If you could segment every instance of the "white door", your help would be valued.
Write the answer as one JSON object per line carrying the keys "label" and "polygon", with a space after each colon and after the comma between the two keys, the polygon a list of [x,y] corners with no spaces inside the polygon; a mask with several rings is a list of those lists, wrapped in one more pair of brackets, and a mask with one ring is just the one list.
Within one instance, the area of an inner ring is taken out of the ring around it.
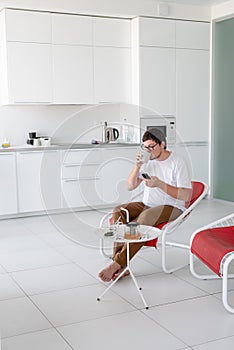
{"label": "white door", "polygon": [[68,103],[92,104],[94,101],[93,70],[93,51],[92,47],[86,46],[53,45],[53,97],[54,103],[60,103],[70,104]]}
{"label": "white door", "polygon": [[132,191],[128,191],[126,184],[127,178],[133,167],[135,163],[137,148],[122,148],[117,149],[107,149],[103,150],[103,159],[102,166],[100,166],[100,176],[102,180],[102,195],[103,203],[109,206],[116,204],[126,203],[134,200],[138,200],[139,189]]}
{"label": "white door", "polygon": [[209,147],[208,143],[204,142],[198,142],[196,143],[190,142],[182,144],[178,145],[177,145],[175,149],[176,153],[180,154],[185,159],[190,170],[192,180],[197,181],[202,181],[209,185]]}
{"label": "white door", "polygon": [[62,179],[62,208],[78,208],[82,207],[85,209],[94,209],[95,211],[97,205],[101,204],[100,195],[99,191],[101,191],[99,187],[101,183],[100,178],[96,177],[91,178],[84,178]]}
{"label": "white door", "polygon": [[6,37],[7,41],[31,42],[46,43],[51,43],[51,15],[50,13],[35,11],[31,11],[12,9],[5,9]]}
{"label": "white door", "polygon": [[140,50],[140,105],[145,108],[149,109],[150,112],[156,112],[160,114],[166,114],[175,115],[175,50],[169,48],[141,47]]}
{"label": "white door", "polygon": [[17,155],[18,187],[19,205],[19,212],[29,212],[53,209],[59,209],[60,207],[61,190],[60,169],[60,162],[59,151],[47,151],[46,152],[40,151],[19,152]]}
{"label": "white door", "polygon": [[127,19],[112,18],[94,17],[93,20],[93,42],[94,46],[122,47],[131,47],[131,20]]}
{"label": "white door", "polygon": [[17,197],[16,180],[16,176],[15,153],[9,153],[0,153],[0,191],[1,195],[0,208],[0,215],[14,214],[17,213]]}
{"label": "white door", "polygon": [[131,53],[129,48],[107,47],[94,47],[94,79],[95,99],[96,103],[109,102],[120,102],[129,103],[131,98]]}
{"label": "white door", "polygon": [[92,34],[93,26],[93,17],[76,15],[64,14],[52,13],[52,43],[55,44],[79,45],[92,45],[93,37],[93,32]]}
{"label": "white door", "polygon": [[8,58],[8,70],[9,100],[10,103],[52,103],[52,75],[51,52],[51,45],[49,44],[14,42],[7,42]]}
{"label": "white door", "polygon": [[182,142],[191,141],[208,141],[209,137],[209,52],[204,50],[176,49],[176,118],[178,139],[181,139]]}

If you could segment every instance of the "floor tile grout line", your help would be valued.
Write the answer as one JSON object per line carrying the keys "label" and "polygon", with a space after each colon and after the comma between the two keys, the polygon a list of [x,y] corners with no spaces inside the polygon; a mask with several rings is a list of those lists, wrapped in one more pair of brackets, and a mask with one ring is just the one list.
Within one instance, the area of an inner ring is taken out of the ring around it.
{"label": "floor tile grout line", "polygon": [[[26,292],[20,285],[17,280],[15,280],[13,276],[11,276],[13,280],[17,285],[23,292],[25,295],[25,297],[29,297],[28,298],[36,296],[48,294],[50,293],[63,292],[63,291],[75,289],[88,287],[91,286],[95,286],[99,284],[97,283],[92,283],[88,284],[80,285],[69,287],[58,289],[51,290],[43,292],[35,293],[31,294]],[[13,299],[22,298],[22,296],[20,297],[16,297]],[[8,299],[3,299],[6,300],[10,300],[14,298],[10,298]]]}
{"label": "floor tile grout line", "polygon": [[88,319],[80,320],[82,321],[72,322],[55,326],[56,328],[60,328],[83,323],[95,321],[105,319],[111,317],[113,317],[130,313],[136,312],[140,311],[138,309],[134,309],[134,310],[123,311],[116,313],[113,314],[103,315],[100,317],[96,317]]}
{"label": "floor tile grout line", "polygon": [[223,337],[210,340],[206,342],[198,343],[191,345],[193,347],[208,344],[212,344],[214,342],[227,339],[229,338],[233,338],[233,344],[234,342],[234,334],[232,335],[230,335],[226,337]]}
{"label": "floor tile grout line", "polygon": [[[196,283],[192,283],[188,281],[182,277],[177,275],[176,277],[177,277],[184,282],[185,282],[193,287],[195,287],[203,292],[208,293],[206,294],[211,296],[213,295],[222,293],[222,286],[220,287],[220,291],[214,292],[208,292],[207,290],[203,289],[202,288],[197,286]],[[229,288],[228,291],[232,291],[234,290],[234,286],[233,288]],[[216,281],[215,280],[217,281],[219,281],[222,279],[218,278],[214,280],[212,281]],[[202,280],[205,281],[207,280]]]}
{"label": "floor tile grout line", "polygon": [[[143,312],[143,308],[142,310],[138,310],[142,313],[152,321],[158,325],[160,327],[165,330],[170,334],[181,342],[187,347],[190,345],[186,343],[184,342],[186,341],[184,341],[174,334],[168,329],[164,326],[155,320],[151,317],[149,317],[151,316],[146,314],[148,313],[144,310],[146,312]],[[181,350],[183,349],[182,347]]]}
{"label": "floor tile grout line", "polygon": [[35,330],[24,332],[15,334],[8,336],[1,336],[1,339],[9,339],[23,335],[31,334],[39,332],[43,332],[43,331],[55,329],[55,327],[49,327],[51,328],[46,328]]}

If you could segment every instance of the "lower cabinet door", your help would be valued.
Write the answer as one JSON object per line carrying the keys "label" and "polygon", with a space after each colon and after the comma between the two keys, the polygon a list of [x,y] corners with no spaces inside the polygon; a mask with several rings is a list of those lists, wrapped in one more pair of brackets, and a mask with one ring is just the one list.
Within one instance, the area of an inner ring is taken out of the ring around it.
{"label": "lower cabinet door", "polygon": [[16,177],[15,154],[11,153],[0,153],[0,192],[1,196],[0,207],[0,215],[4,215],[13,214],[17,213],[17,200]]}
{"label": "lower cabinet door", "polygon": [[95,178],[85,179],[79,178],[81,179],[62,179],[62,208],[76,208],[85,207],[89,209],[95,209],[96,205],[101,204],[101,182],[99,178]]}
{"label": "lower cabinet door", "polygon": [[60,170],[60,160],[59,151],[32,151],[27,152],[20,152],[17,154],[18,188],[19,212],[27,212],[42,211],[60,208],[61,189]]}
{"label": "lower cabinet door", "polygon": [[118,149],[107,149],[103,150],[103,161],[100,167],[100,176],[102,180],[102,198],[103,204],[109,206],[113,206],[113,204],[118,204],[141,200],[142,196],[139,195],[140,187],[133,191],[127,191],[127,179],[129,174],[133,168],[135,163],[137,148],[124,148]]}

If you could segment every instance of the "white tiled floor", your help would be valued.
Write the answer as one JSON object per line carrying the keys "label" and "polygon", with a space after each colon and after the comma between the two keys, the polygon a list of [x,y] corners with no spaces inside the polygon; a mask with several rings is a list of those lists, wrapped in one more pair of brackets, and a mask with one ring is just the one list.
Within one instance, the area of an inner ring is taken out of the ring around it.
{"label": "white tiled floor", "polygon": [[[98,249],[98,239],[93,232],[103,214],[100,210],[83,212],[6,220],[0,220],[0,327],[2,339],[2,350],[69,350],[108,349],[116,350],[120,348],[133,350],[152,349],[169,350],[184,349],[203,350],[234,349],[234,316],[224,309],[220,300],[221,292],[221,284],[220,280],[206,281],[195,280],[190,274],[187,266],[172,274],[168,275],[162,272],[160,261],[160,249],[145,248],[132,260],[132,267],[150,308],[146,311],[130,277],[120,280],[99,302],[95,300],[106,287],[97,277],[98,271],[110,262],[101,256]],[[234,204],[205,199],[176,234],[177,239],[187,243],[190,235],[197,227],[233,212]],[[188,263],[188,253],[170,248],[168,253],[169,263]],[[230,284],[230,299],[234,301],[234,279]],[[71,239],[66,238],[62,233]]]}

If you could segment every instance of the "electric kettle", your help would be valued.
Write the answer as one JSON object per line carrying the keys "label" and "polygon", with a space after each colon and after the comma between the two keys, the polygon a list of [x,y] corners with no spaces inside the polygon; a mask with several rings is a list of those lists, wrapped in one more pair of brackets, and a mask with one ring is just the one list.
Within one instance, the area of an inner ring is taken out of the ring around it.
{"label": "electric kettle", "polygon": [[115,128],[107,127],[105,130],[105,134],[106,134],[105,136],[106,142],[112,142],[117,140],[119,136],[119,130]]}

